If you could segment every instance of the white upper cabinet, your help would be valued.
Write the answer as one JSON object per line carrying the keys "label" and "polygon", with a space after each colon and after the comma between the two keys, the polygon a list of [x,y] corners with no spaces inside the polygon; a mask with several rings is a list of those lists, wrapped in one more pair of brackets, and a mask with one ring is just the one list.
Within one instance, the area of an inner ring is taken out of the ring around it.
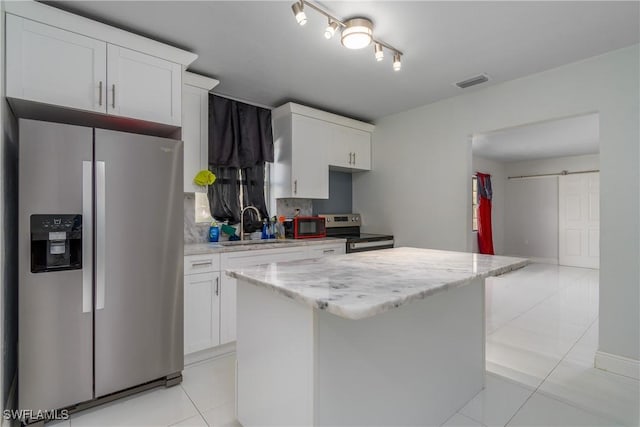
{"label": "white upper cabinet", "polygon": [[8,97],[18,98],[77,109],[99,112],[106,112],[106,104],[105,93],[107,82],[106,70],[107,46],[105,42],[8,14],[6,18],[6,93]]}
{"label": "white upper cabinet", "polygon": [[328,199],[328,141],[331,137],[333,130],[320,120],[296,114],[282,115],[273,117],[274,147],[274,164],[271,170],[271,182],[274,198],[299,198]]}
{"label": "white upper cabinet", "polygon": [[6,95],[10,100],[23,101],[32,101],[75,110],[136,119],[179,128],[182,119],[181,110],[182,70],[196,59],[197,55],[33,1],[6,2]]}
{"label": "white upper cabinet", "polygon": [[184,71],[183,77],[182,100],[182,137],[184,144],[184,192],[206,192],[206,187],[195,185],[193,180],[198,171],[208,168],[208,111],[209,93],[220,81]]}
{"label": "white upper cabinet", "polygon": [[375,128],[373,125],[297,104],[289,103],[273,110],[272,115],[274,138],[274,164],[271,170],[271,184],[274,198],[298,198],[327,199],[329,195],[329,169],[351,172],[371,170],[371,134]]}
{"label": "white upper cabinet", "polygon": [[331,129],[327,127],[325,123],[319,120],[294,114],[292,118],[292,140],[296,142],[292,145],[291,190],[291,197],[319,199],[329,199],[327,158],[328,158],[327,142],[331,135]]}
{"label": "white upper cabinet", "polygon": [[182,67],[178,64],[118,46],[109,44],[107,48],[107,112],[112,115],[180,126],[182,118],[181,113],[181,101]]}
{"label": "white upper cabinet", "polygon": [[334,134],[329,144],[329,166],[333,166],[337,170],[347,170],[354,171],[371,169],[371,133],[369,132],[345,126],[338,125],[334,125]]}

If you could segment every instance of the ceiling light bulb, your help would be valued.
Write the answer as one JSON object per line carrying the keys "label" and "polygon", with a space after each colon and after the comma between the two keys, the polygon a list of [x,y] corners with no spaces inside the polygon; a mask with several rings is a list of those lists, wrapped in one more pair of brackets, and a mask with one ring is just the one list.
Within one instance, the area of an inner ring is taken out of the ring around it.
{"label": "ceiling light bulb", "polygon": [[376,43],[374,47],[375,53],[375,59],[378,61],[382,61],[384,57],[384,54],[383,49],[381,44],[377,43]]}
{"label": "ceiling light bulb", "polygon": [[329,21],[329,24],[326,29],[324,35],[326,39],[331,39],[334,35],[338,27],[338,23],[334,21]]}
{"label": "ceiling light bulb", "polygon": [[303,9],[303,3],[301,2],[297,2],[292,5],[292,10],[298,23],[298,24],[302,26],[306,24],[307,20],[306,14],[305,13]]}
{"label": "ceiling light bulb", "polygon": [[400,71],[401,69],[401,56],[399,53],[395,53],[394,56],[393,63],[393,67],[394,71]]}
{"label": "ceiling light bulb", "polygon": [[354,18],[345,22],[345,27],[342,31],[342,36],[341,41],[344,46],[350,49],[360,49],[366,47],[371,43],[373,35],[373,24],[370,20],[363,18]]}

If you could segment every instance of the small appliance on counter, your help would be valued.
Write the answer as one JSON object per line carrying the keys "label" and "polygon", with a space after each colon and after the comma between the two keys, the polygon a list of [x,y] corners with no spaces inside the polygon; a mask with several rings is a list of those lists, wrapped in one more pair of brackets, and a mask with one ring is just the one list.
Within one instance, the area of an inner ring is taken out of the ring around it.
{"label": "small appliance on counter", "polygon": [[287,219],[284,223],[285,234],[286,238],[302,239],[307,238],[323,238],[327,236],[325,224],[325,218],[318,216],[298,216],[291,219]]}
{"label": "small appliance on counter", "polygon": [[346,253],[352,253],[382,249],[394,248],[394,239],[393,235],[388,235],[364,233],[359,232],[362,223],[360,214],[319,214],[326,221],[326,237],[335,237],[346,238]]}

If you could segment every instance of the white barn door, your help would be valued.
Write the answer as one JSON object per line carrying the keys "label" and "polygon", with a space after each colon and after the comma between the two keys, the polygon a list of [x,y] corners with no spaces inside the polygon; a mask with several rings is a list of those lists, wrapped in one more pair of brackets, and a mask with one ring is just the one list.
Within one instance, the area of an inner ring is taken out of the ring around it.
{"label": "white barn door", "polygon": [[592,268],[599,268],[599,172],[559,176],[559,265]]}

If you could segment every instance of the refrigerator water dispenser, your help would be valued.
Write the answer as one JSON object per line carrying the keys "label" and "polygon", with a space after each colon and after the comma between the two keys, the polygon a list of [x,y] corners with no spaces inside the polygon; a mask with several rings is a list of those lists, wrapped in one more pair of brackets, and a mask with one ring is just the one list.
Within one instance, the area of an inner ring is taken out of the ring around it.
{"label": "refrigerator water dispenser", "polygon": [[67,270],[82,269],[82,215],[38,215],[30,216],[31,246],[31,273],[37,273]]}

